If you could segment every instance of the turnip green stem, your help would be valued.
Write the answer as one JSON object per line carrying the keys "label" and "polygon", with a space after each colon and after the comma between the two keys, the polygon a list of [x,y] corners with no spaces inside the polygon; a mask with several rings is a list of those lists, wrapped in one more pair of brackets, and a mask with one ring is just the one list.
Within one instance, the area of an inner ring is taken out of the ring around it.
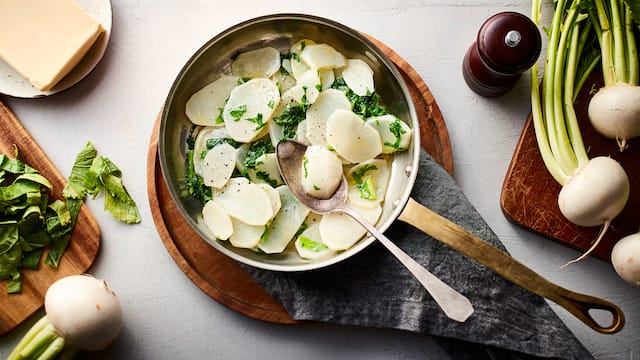
{"label": "turnip green stem", "polygon": [[[551,119],[554,117],[553,96],[554,92],[555,62],[553,61],[547,61],[544,70],[543,85],[543,94],[542,98],[543,104],[543,114],[545,119]],[[547,59],[555,59],[558,49],[557,45],[559,40],[563,11],[565,4],[565,0],[558,0],[556,6],[559,11],[555,11],[552,22],[551,33],[549,37],[547,49]],[[546,120],[546,130],[551,151],[559,160],[558,165],[566,175],[568,171],[559,155],[564,152],[560,149],[562,145],[558,142],[556,134],[557,129],[555,122]]]}
{"label": "turnip green stem", "polygon": [[[545,121],[540,93],[540,86],[538,76],[539,67],[538,63],[535,63],[530,70],[531,80],[531,91],[532,113],[533,123],[536,135],[536,139],[541,156],[546,167],[552,176],[557,182],[562,184],[566,181],[567,176],[554,156],[551,147],[547,124]],[[541,0],[532,0],[532,20],[536,25],[540,25],[541,9]]]}
{"label": "turnip green stem", "polygon": [[638,56],[638,51],[635,39],[634,30],[634,21],[631,15],[631,11],[629,7],[625,7],[625,20],[626,40],[626,44],[628,64],[628,83],[632,85],[638,85],[639,81],[639,77],[640,67]]}
{"label": "turnip green stem", "polygon": [[586,152],[577,118],[573,104],[574,100],[574,91],[576,71],[578,61],[580,32],[580,23],[575,22],[571,31],[571,40],[566,65],[567,68],[564,87],[564,108],[567,124],[570,142],[573,151],[578,162],[577,167],[579,168],[585,165],[589,160],[588,156]]}
{"label": "turnip green stem", "polygon": [[605,87],[614,85],[618,83],[633,85],[638,85],[638,56],[633,26],[634,26],[630,8],[620,0],[611,0],[606,2],[607,6],[603,0],[594,0],[597,22],[600,32],[599,38],[602,56],[602,64]]}
{"label": "turnip green stem", "polygon": [[35,359],[42,360],[59,359],[59,356],[66,352],[75,353],[75,347],[69,345],[67,341],[57,333],[53,326],[46,316],[43,316],[27,333],[18,344],[6,360]]}
{"label": "turnip green stem", "polygon": [[617,81],[620,82],[628,83],[628,73],[626,53],[625,26],[619,6],[619,0],[610,0],[611,22],[613,32],[612,35],[613,51],[614,57],[613,64],[615,71]]}

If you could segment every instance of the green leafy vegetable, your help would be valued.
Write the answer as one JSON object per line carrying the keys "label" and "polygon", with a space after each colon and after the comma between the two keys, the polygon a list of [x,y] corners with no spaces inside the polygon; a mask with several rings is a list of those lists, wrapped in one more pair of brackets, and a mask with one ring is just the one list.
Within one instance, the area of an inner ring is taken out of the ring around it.
{"label": "green leafy vegetable", "polygon": [[365,164],[359,168],[355,171],[351,172],[351,176],[355,182],[355,186],[359,191],[359,196],[364,199],[373,200],[377,199],[375,179],[370,176],[366,176],[366,173],[371,170],[378,170],[377,166],[369,164]]}
{"label": "green leafy vegetable", "polygon": [[[306,112],[310,105],[302,104],[288,104],[282,114],[272,119],[277,124],[283,127],[283,134],[284,139],[288,139],[295,138],[298,124],[303,121],[306,117]],[[303,98],[305,99],[306,94]]]}
{"label": "green leafy vegetable", "polygon": [[102,192],[104,195],[104,209],[110,213],[117,220],[127,223],[139,223],[141,220],[136,204],[127,191],[122,182],[122,174],[119,168],[110,160],[102,156],[97,156],[88,171],[85,180],[85,184],[89,192],[95,198]]}
{"label": "green leafy vegetable", "polygon": [[185,183],[185,189],[187,193],[205,202],[212,199],[212,192],[210,187],[205,185],[203,178],[198,175],[195,171],[194,164],[194,152],[193,147],[187,151],[186,155],[185,172],[186,170]]}
{"label": "green leafy vegetable", "polygon": [[328,249],[326,245],[301,235],[298,238],[300,242],[300,246],[305,249],[315,252],[320,252],[320,251]]}
{"label": "green leafy vegetable", "polygon": [[246,113],[247,109],[247,105],[242,105],[237,108],[230,110],[229,114],[230,114],[232,118],[236,121],[239,121],[244,113]]}
{"label": "green leafy vegetable", "polygon": [[249,168],[255,168],[258,164],[257,159],[263,155],[269,153],[274,153],[275,149],[268,136],[251,144],[246,155],[244,167]]}
{"label": "green leafy vegetable", "polygon": [[303,165],[304,175],[303,175],[306,179],[308,176],[308,161],[309,161],[307,156],[303,156]]}
{"label": "green leafy vegetable", "polygon": [[360,96],[354,93],[347,85],[343,78],[339,78],[334,81],[331,87],[345,92],[345,94],[351,103],[352,111],[365,119],[370,117],[388,114],[388,111],[383,106],[381,102],[381,97],[375,92],[364,96]]}
{"label": "green leafy vegetable", "polygon": [[404,149],[399,146],[401,139],[401,135],[405,133],[406,133],[406,131],[403,127],[399,118],[395,118],[395,119],[389,126],[389,131],[394,135],[395,139],[394,143],[386,142],[385,140],[384,145],[397,149],[399,151],[403,151]]}
{"label": "green leafy vegetable", "polygon": [[56,241],[72,228],[71,217],[65,203],[60,200],[56,200],[49,204],[50,193],[53,189],[52,184],[36,170],[16,158],[10,158],[3,153],[0,157],[0,168],[2,180],[0,187],[0,212],[1,216],[0,225],[0,279],[8,280],[7,293],[17,293],[21,291],[21,268],[37,269],[42,253],[42,249]]}
{"label": "green leafy vegetable", "polygon": [[36,170],[16,158],[10,158],[4,154],[0,154],[0,279],[8,279],[7,292],[16,293],[21,291],[21,269],[37,269],[45,247],[47,250],[45,265],[57,267],[68,245],[81,208],[87,195],[91,194],[95,197],[101,192],[105,192],[105,208],[118,220],[130,223],[140,222],[137,207],[122,185],[120,170],[106,158],[97,155],[95,147],[89,142],[77,156],[66,184],[61,193],[64,199],[54,199],[51,195],[54,189],[52,184]]}
{"label": "green leafy vegetable", "polygon": [[234,140],[230,138],[208,138],[206,142],[206,146],[207,150],[212,150],[215,146],[226,143],[234,147],[235,148],[239,147],[240,144]]}
{"label": "green leafy vegetable", "polygon": [[215,117],[215,122],[216,124],[220,124],[224,123],[223,112],[224,108],[218,108],[218,114],[216,118]]}
{"label": "green leafy vegetable", "polygon": [[255,117],[245,119],[250,122],[254,123],[258,126],[255,129],[255,131],[257,131],[264,127],[266,124],[263,119],[263,117],[262,113],[258,113]]}

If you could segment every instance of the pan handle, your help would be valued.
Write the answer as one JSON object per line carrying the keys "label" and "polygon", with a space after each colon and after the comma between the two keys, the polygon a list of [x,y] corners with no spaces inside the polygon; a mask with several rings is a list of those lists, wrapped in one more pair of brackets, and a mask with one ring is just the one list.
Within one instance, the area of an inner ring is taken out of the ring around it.
{"label": "pan handle", "polygon": [[[506,253],[487,243],[478,237],[470,233],[458,225],[448,220],[410,198],[408,202],[398,219],[411,225],[490,269],[503,277],[519,286],[554,302],[563,307],[594,330],[606,334],[612,334],[621,330],[624,325],[624,315],[619,307],[609,301],[591,296],[577,293],[561,287],[547,280]],[[588,312],[593,309],[603,310],[612,314],[612,323],[607,326],[600,325]]]}

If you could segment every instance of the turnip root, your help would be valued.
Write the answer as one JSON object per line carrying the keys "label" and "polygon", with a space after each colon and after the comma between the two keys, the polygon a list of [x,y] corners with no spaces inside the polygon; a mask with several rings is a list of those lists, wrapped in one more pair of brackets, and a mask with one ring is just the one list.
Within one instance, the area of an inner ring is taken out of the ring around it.
{"label": "turnip root", "polygon": [[563,267],[583,259],[595,249],[605,234],[612,220],[621,213],[627,202],[630,191],[630,184],[626,173],[620,164],[612,158],[601,156],[592,159],[564,184],[558,198],[558,205],[563,215],[574,224],[587,227],[603,225],[602,229],[591,247],[577,259],[567,262]]}
{"label": "turnip root", "polygon": [[589,104],[588,111],[589,118],[593,126],[599,133],[608,138],[617,140],[620,151],[624,150],[627,146],[627,141],[633,138],[640,136],[640,87],[626,84],[620,84],[602,88],[594,95]]}
{"label": "turnip root", "polygon": [[104,280],[100,280],[88,275],[72,275],[60,279],[52,284],[46,292],[44,304],[46,315],[31,328],[9,356],[7,360],[28,359],[38,359],[47,360],[59,357],[70,358],[77,350],[95,351],[104,349],[116,339],[122,329],[122,311],[120,303],[115,293],[109,288]]}
{"label": "turnip root", "polygon": [[640,232],[625,237],[619,240],[613,247],[611,255],[611,261],[615,270],[622,279],[631,284],[636,286],[640,286]]}
{"label": "turnip root", "polygon": [[633,19],[630,8],[626,3],[619,1],[612,1],[594,0],[597,15],[596,28],[600,33],[598,37],[601,53],[604,83],[604,87],[597,92],[591,100],[588,109],[589,118],[596,131],[609,138],[617,140],[620,151],[626,149],[628,139],[640,136],[640,87],[638,87],[639,70],[638,54],[633,25]]}
{"label": "turnip root", "polygon": [[613,220],[623,209],[630,194],[630,183],[622,166],[615,160],[609,157],[601,156],[592,159],[565,183],[559,194],[558,201],[559,207],[563,215],[574,224],[587,227],[601,225]]}

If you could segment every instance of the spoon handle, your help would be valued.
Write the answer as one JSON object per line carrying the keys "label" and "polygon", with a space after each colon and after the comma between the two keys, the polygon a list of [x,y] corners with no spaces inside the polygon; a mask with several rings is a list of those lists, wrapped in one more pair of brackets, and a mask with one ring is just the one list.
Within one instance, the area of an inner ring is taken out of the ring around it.
{"label": "spoon handle", "polygon": [[398,261],[404,265],[415,277],[423,286],[447,316],[453,320],[460,322],[464,322],[474,311],[473,305],[466,297],[445,283],[418,263],[366,220],[358,213],[347,208],[342,208],[341,210],[358,222],[396,257]]}
{"label": "spoon handle", "polygon": [[[607,334],[611,334],[620,330],[624,324],[624,316],[620,308],[611,302],[591,296],[577,293],[561,287],[547,280],[506,253],[487,243],[459,226],[413,200],[410,199],[398,219],[411,225],[492,270],[506,279],[536,294],[553,301],[567,310],[594,330]],[[590,315],[589,311],[595,309],[602,310],[610,313],[612,317],[612,324],[605,326],[601,325]]]}

